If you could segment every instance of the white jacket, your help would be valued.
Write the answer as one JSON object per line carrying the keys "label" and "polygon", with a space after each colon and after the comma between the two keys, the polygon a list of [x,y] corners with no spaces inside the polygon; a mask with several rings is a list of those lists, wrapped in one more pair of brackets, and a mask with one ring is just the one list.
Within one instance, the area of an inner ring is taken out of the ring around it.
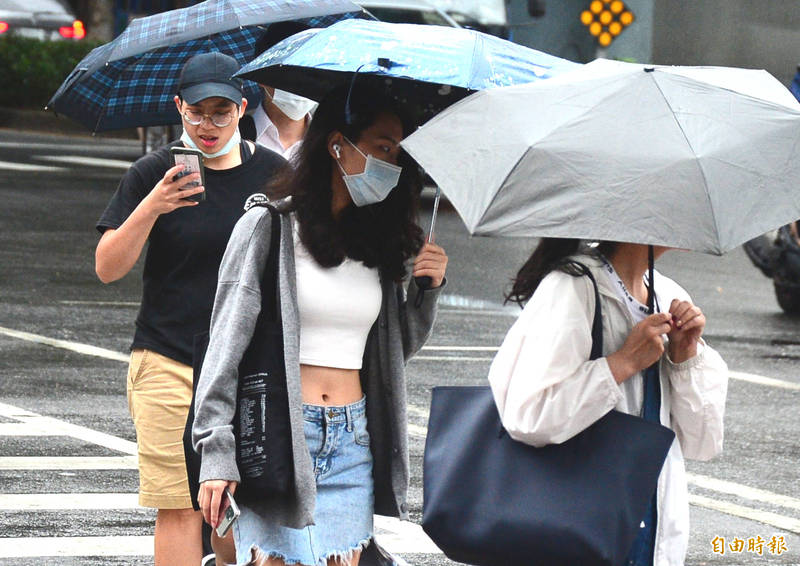
{"label": "white jacket", "polygon": [[[590,361],[591,331],[595,302],[593,287],[588,277],[574,277],[556,270],[545,277],[506,336],[489,372],[489,379],[503,424],[512,438],[536,446],[565,442],[613,409],[638,416],[643,400],[643,383],[638,374],[618,385],[614,379],[605,357]],[[722,452],[723,418],[728,376],[727,366],[716,351],[702,342],[696,357],[675,365],[664,354],[660,363],[661,397],[660,419],[662,424],[673,429],[676,435],[659,478],[657,492],[658,517],[654,566],[677,566],[683,564],[688,544],[689,524],[688,491],[683,457],[706,460]],[[616,352],[623,344],[634,325],[632,316],[601,269],[599,259],[580,255],[579,260],[590,268],[598,283],[603,317],[603,353]],[[674,298],[689,300],[688,294],[672,280],[655,272],[657,302],[666,310]]]}

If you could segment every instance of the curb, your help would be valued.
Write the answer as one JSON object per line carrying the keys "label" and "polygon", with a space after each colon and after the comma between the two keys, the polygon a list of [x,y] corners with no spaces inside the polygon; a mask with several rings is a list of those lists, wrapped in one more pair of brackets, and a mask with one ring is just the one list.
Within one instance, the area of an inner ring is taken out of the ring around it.
{"label": "curb", "polygon": [[[55,112],[42,110],[0,108],[0,128],[4,128],[22,131],[30,131],[91,137],[97,137],[81,125],[63,116],[58,116]],[[126,129],[104,132],[97,134],[106,137],[128,139],[138,139],[137,129]]]}

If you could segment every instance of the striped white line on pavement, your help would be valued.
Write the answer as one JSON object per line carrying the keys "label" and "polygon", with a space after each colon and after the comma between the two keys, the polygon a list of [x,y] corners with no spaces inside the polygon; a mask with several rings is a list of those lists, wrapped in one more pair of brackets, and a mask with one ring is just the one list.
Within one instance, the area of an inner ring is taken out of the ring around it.
{"label": "striped white line on pavement", "polygon": [[689,483],[698,487],[747,499],[791,509],[800,510],[800,499],[767,491],[762,489],[749,487],[745,485],[691,473],[687,473],[687,478]]}
{"label": "striped white line on pavement", "polygon": [[384,516],[374,516],[375,533],[378,542],[391,553],[404,554],[441,554],[441,551],[432,541],[418,524]]}
{"label": "striped white line on pavement", "polygon": [[95,356],[125,362],[129,362],[129,355],[98,347],[80,343],[50,338],[44,336],[8,328],[0,326],[0,333],[5,335],[11,337],[64,349],[70,350],[81,354]]}
{"label": "striped white line on pavement", "polygon": [[86,165],[100,167],[114,168],[128,170],[134,162],[121,160],[104,158],[89,157],[66,155],[34,155],[33,158],[53,162],[80,165]]}
{"label": "striped white line on pavement", "polygon": [[66,493],[8,494],[0,493],[0,510],[30,511],[45,510],[91,510],[130,509],[139,508],[138,501],[138,494],[132,493]]}
{"label": "striped white line on pavement", "polygon": [[763,385],[790,390],[800,391],[800,383],[789,382],[755,374],[732,371],[730,371],[728,376],[732,379]]}
{"label": "striped white line on pavement", "polygon": [[30,425],[34,428],[49,431],[51,435],[68,436],[126,454],[137,455],[137,448],[136,443],[105,433],[50,417],[44,416],[4,403],[0,403],[0,417],[19,421],[23,424]]}
{"label": "striped white line on pavement", "polygon": [[689,502],[693,505],[724,513],[768,525],[800,535],[800,520],[770,512],[710,498],[694,494],[689,494]]}
{"label": "striped white line on pavement", "polygon": [[0,437],[9,436],[60,436],[60,434],[38,427],[22,423],[0,423]]}
{"label": "striped white line on pavement", "polygon": [[426,351],[459,351],[482,352],[497,352],[500,348],[496,346],[423,346],[421,350]]}
{"label": "striped white line on pavement", "polygon": [[[0,333],[11,337],[74,351],[82,354],[96,356],[127,363],[130,355],[90,345],[51,338],[40,335],[15,330],[0,326]],[[729,374],[731,379],[743,381],[773,387],[800,391],[800,384],[749,373],[730,371]],[[495,352],[499,348],[492,346],[424,346],[423,351]],[[441,356],[422,356],[411,357],[411,360],[426,361],[446,361],[479,362],[493,361],[493,357]]]}
{"label": "striped white line on pavement", "polygon": [[493,357],[479,357],[457,356],[429,356],[419,355],[411,358],[409,361],[434,361],[463,362],[483,362],[492,361]]}
{"label": "striped white line on pavement", "polygon": [[[53,537],[8,539],[0,537],[0,557],[71,556],[97,556],[152,555],[152,537],[133,536],[121,537]],[[137,494],[115,494],[65,493],[61,494],[0,494],[0,510],[34,511],[45,510],[88,510],[139,509]],[[375,532],[380,544],[392,553],[429,554],[441,552],[417,524],[383,516],[375,516]]]}
{"label": "striped white line on pavement", "polygon": [[40,165],[20,163],[0,161],[0,170],[25,171],[31,172],[35,171],[42,172],[56,172],[67,171],[67,169],[62,167],[46,165]]}
{"label": "striped white line on pavement", "polygon": [[103,306],[139,307],[141,302],[127,301],[95,301],[73,300],[60,300],[59,304],[70,305]]}
{"label": "striped white line on pavement", "polygon": [[137,469],[137,456],[115,456],[101,457],[97,456],[83,457],[74,456],[52,457],[0,457],[0,470],[104,470]]}
{"label": "striped white line on pavement", "polygon": [[153,556],[153,536],[108,536],[106,537],[42,537],[0,538],[0,557],[7,558],[26,558],[56,556],[70,557],[91,556]]}

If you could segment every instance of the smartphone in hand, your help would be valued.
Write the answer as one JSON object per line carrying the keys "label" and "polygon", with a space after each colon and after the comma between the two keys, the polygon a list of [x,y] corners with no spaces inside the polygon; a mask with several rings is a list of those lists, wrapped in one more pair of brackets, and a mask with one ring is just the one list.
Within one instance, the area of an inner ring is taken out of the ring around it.
{"label": "smartphone in hand", "polygon": [[[196,149],[175,146],[170,148],[170,151],[174,165],[184,164],[184,169],[173,178],[176,179],[196,172],[200,174],[199,180],[191,182],[183,186],[182,189],[189,189],[200,186],[205,184],[204,179],[204,169],[202,159],[202,152]],[[205,190],[203,192],[186,197],[182,200],[188,200],[198,202],[205,200]]]}
{"label": "smartphone in hand", "polygon": [[240,515],[240,510],[229,490],[226,487],[220,507],[220,511],[222,515],[222,519],[216,529],[217,534],[221,539],[227,534],[235,521]]}

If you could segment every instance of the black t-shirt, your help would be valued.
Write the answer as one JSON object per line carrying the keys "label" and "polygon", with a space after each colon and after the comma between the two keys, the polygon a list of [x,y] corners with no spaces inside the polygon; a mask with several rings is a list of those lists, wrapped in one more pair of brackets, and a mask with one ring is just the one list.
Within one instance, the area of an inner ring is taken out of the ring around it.
{"label": "black t-shirt", "polygon": [[[219,266],[233,227],[243,213],[245,201],[253,193],[264,193],[266,184],[287,162],[278,154],[257,145],[253,155],[239,166],[225,170],[205,169],[206,199],[198,205],[179,209],[159,216],[149,235],[143,275],[143,293],[132,348],[147,348],[188,365],[192,363],[193,339],[196,334],[208,330],[216,288]],[[108,228],[117,229],[148,194],[172,165],[169,147],[182,144],[176,142],[144,156],[135,162],[122,179],[117,190],[97,224],[97,229],[102,233]]]}

